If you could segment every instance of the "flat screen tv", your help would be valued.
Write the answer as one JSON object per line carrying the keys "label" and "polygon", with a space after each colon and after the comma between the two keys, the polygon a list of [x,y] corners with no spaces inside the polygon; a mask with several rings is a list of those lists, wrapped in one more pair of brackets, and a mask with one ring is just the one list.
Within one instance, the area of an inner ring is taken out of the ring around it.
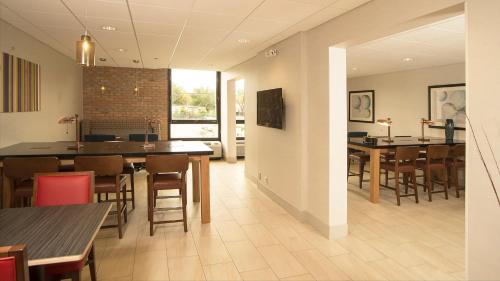
{"label": "flat screen tv", "polygon": [[257,125],[262,126],[268,127],[272,128],[283,129],[284,108],[282,94],[282,88],[277,88],[275,89],[265,90],[257,92]]}

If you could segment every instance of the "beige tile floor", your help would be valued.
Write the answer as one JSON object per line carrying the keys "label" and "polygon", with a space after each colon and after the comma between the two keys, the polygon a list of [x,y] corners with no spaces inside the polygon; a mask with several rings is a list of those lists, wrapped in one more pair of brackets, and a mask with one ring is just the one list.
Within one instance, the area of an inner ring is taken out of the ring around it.
{"label": "beige tile floor", "polygon": [[[464,199],[451,197],[446,201],[439,193],[433,202],[422,201],[417,205],[409,198],[403,198],[401,207],[395,206],[395,198],[391,190],[382,190],[380,205],[368,202],[368,182],[362,190],[349,183],[348,202],[349,233],[347,237],[333,241],[324,238],[307,225],[301,223],[256,189],[255,185],[244,178],[244,162],[232,164],[216,161],[211,163],[212,224],[200,225],[199,205],[190,203],[188,207],[189,221],[189,233],[184,233],[180,224],[157,226],[153,237],[149,237],[146,210],[145,172],[139,172],[136,177],[137,205],[135,210],[130,212],[123,239],[119,240],[115,229],[101,229],[96,242],[97,268],[98,280],[341,280],[461,280],[464,275]],[[85,281],[90,279],[85,267],[83,276]],[[357,179],[351,178],[350,183],[356,183]]]}

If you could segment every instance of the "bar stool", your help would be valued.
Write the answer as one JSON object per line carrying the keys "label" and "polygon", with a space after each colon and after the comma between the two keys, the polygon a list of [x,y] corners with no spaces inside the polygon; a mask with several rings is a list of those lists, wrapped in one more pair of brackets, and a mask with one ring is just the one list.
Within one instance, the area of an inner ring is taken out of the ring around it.
{"label": "bar stool", "polygon": [[464,190],[464,187],[459,187],[458,176],[458,169],[465,169],[465,144],[458,144],[450,148],[448,156],[446,160],[446,164],[448,171],[448,177],[449,183],[453,184],[455,188],[456,196],[458,199],[460,196],[459,190]]}
{"label": "bar stool", "polygon": [[5,176],[9,178],[12,184],[13,189],[13,193],[11,197],[11,206],[15,206],[16,199],[21,199],[21,205],[22,207],[30,205],[30,201],[33,193],[33,178],[35,173],[46,173],[57,172],[59,168],[59,161],[57,157],[17,157],[15,158],[6,158],[3,160]]}
{"label": "bar stool", "polygon": [[[117,225],[110,225],[104,227],[118,227],[119,238],[121,239],[123,235],[122,230],[122,216],[123,214],[125,224],[127,221],[126,180],[126,176],[122,175],[123,171],[123,160],[122,156],[117,155],[113,156],[81,156],[75,157],[75,171],[94,171],[95,175],[95,192],[98,196],[98,202],[112,202],[116,204],[116,211],[110,212],[110,214],[116,214],[117,218]],[[109,199],[108,194],[115,194],[115,199]],[[106,199],[102,200],[100,195],[103,193],[106,195]]]}
{"label": "bar stool", "polygon": [[[432,193],[445,193],[445,198],[448,199],[448,179],[446,162],[447,156],[448,158],[449,146],[447,145],[429,145],[426,150],[426,156],[425,160],[421,160],[417,161],[417,168],[423,170],[424,174],[424,190],[427,190],[428,194],[428,200],[432,202]],[[434,191],[434,182],[436,182],[432,178],[432,171],[442,172],[444,174],[442,181],[438,182],[445,187],[440,191]]]}
{"label": "bar stool", "polygon": [[[148,185],[148,218],[150,225],[150,235],[153,236],[153,225],[156,224],[183,222],[184,226],[184,231],[187,232],[187,219],[186,210],[187,200],[186,179],[186,175],[189,165],[189,160],[188,155],[183,154],[181,155],[148,155],[146,158],[146,169],[148,173],[147,179]],[[182,209],[184,219],[159,221],[154,221],[154,213],[158,211],[178,210]],[[173,198],[178,198],[182,197],[182,206],[180,207],[156,208],[156,199]],[[172,190],[174,189],[179,190],[180,195],[176,196],[158,196],[157,192],[161,190]]]}
{"label": "bar stool", "polygon": [[[419,155],[419,147],[413,146],[400,146],[396,148],[394,156],[393,161],[386,161],[380,164],[380,168],[385,170],[394,172],[395,186],[394,188],[387,185],[384,186],[395,191],[397,199],[397,205],[400,206],[400,197],[414,196],[417,204],[419,202],[418,197],[418,191],[416,181],[416,162]],[[404,179],[405,189],[405,194],[401,196],[400,188],[399,175],[402,174]],[[409,188],[408,176],[410,176],[411,183],[411,187],[415,192],[412,194],[408,194],[408,186]]]}

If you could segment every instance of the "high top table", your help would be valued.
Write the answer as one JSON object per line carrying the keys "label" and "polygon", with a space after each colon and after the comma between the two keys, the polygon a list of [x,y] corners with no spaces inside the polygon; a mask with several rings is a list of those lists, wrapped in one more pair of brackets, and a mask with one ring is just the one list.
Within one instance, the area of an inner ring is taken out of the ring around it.
{"label": "high top table", "polygon": [[376,143],[365,143],[362,138],[349,138],[348,143],[348,148],[366,152],[370,155],[370,201],[377,204],[379,200],[380,178],[380,155],[389,151],[395,149],[399,146],[418,146],[424,148],[430,145],[448,145],[452,146],[458,144],[464,144],[464,140],[458,140],[448,141],[443,138],[431,138],[427,141],[420,141],[418,137],[392,137],[393,142],[385,142],[385,138],[377,137]]}
{"label": "high top table", "polygon": [[[54,156],[59,158],[62,163],[72,163],[74,158],[80,156],[121,155],[128,163],[144,163],[147,155],[184,154],[188,154],[189,158],[192,163],[193,185],[193,201],[200,202],[200,186],[201,188],[201,217],[202,223],[210,223],[210,186],[209,155],[213,155],[213,150],[202,142],[198,141],[163,141],[151,142],[156,145],[152,148],[146,148],[142,147],[143,142],[112,141],[110,142],[80,142],[83,146],[77,150],[69,148],[75,146],[75,142],[32,142],[20,143],[0,149],[0,166],[3,158],[8,157],[33,157]],[[10,207],[12,190],[12,186],[9,179],[3,176],[3,207],[6,208]]]}

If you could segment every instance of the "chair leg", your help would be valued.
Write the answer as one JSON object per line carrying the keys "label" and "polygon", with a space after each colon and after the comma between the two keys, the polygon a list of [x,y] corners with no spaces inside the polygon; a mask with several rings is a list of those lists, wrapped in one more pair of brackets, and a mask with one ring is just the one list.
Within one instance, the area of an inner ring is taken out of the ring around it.
{"label": "chair leg", "polygon": [[427,188],[428,196],[429,203],[430,202],[432,202],[432,192],[431,181],[432,181],[431,177],[432,177],[430,168],[426,168],[425,171],[426,176],[425,177],[426,182],[425,184]]}
{"label": "chair leg", "polygon": [[125,184],[122,189],[122,193],[123,199],[122,199],[124,211],[124,221],[126,224],[128,220],[127,203],[127,188]]}
{"label": "chair leg", "polygon": [[154,192],[153,201],[153,206],[155,207],[157,206],[157,202],[156,198],[158,195],[158,191],[155,190]]}
{"label": "chair leg", "polygon": [[360,162],[359,160],[359,187],[361,190],[363,181],[364,176],[364,172],[365,162],[361,160]]}
{"label": "chair leg", "polygon": [[184,185],[184,190],[182,193],[182,206],[183,216],[184,232],[186,232],[188,231],[187,226],[187,211],[186,213],[187,205],[187,198],[186,185]]}
{"label": "chair leg", "polygon": [[395,174],[395,188],[397,200],[397,205],[400,206],[400,194],[399,179],[398,181],[399,177],[399,172],[396,171]]}
{"label": "chair leg", "polygon": [[409,189],[408,180],[408,175],[409,174],[405,173],[403,175],[403,182],[405,186],[405,194],[408,194],[408,187]]}
{"label": "chair leg", "polygon": [[418,193],[418,189],[416,179],[416,171],[414,170],[411,174],[412,185],[414,190],[415,198],[416,203],[419,203]]}
{"label": "chair leg", "polygon": [[458,168],[454,167],[454,176],[453,174],[454,178],[454,182],[456,195],[456,198],[459,198],[460,196],[459,190],[458,175]]}
{"label": "chair leg", "polygon": [[149,200],[150,202],[148,210],[149,216],[150,232],[150,236],[153,236],[154,232],[153,234],[154,214],[153,216],[154,200],[154,191],[150,189],[149,192]]}
{"label": "chair leg", "polygon": [[388,186],[388,181],[389,173],[387,169],[385,171],[385,185]]}
{"label": "chair leg", "polygon": [[348,155],[347,158],[347,178],[349,178],[350,170],[351,161]]}
{"label": "chair leg", "polygon": [[80,269],[79,271],[73,272],[71,274],[71,280],[74,281],[80,281],[81,279],[81,274]]}
{"label": "chair leg", "polygon": [[132,173],[130,174],[131,188],[132,204],[132,209],[135,209],[135,186],[134,173]]}
{"label": "chair leg", "polygon": [[95,264],[95,260],[94,245],[92,245],[89,255],[88,260],[90,275],[91,281],[97,281],[96,274]]}
{"label": "chair leg", "polygon": [[448,190],[449,188],[448,175],[446,167],[444,170],[443,168],[443,177],[444,187],[445,199],[448,200]]}
{"label": "chair leg", "polygon": [[122,237],[122,220],[121,207],[122,201],[121,203],[120,192],[122,191],[118,190],[116,192],[116,201],[117,217],[118,231],[119,235],[119,239],[123,238]]}

